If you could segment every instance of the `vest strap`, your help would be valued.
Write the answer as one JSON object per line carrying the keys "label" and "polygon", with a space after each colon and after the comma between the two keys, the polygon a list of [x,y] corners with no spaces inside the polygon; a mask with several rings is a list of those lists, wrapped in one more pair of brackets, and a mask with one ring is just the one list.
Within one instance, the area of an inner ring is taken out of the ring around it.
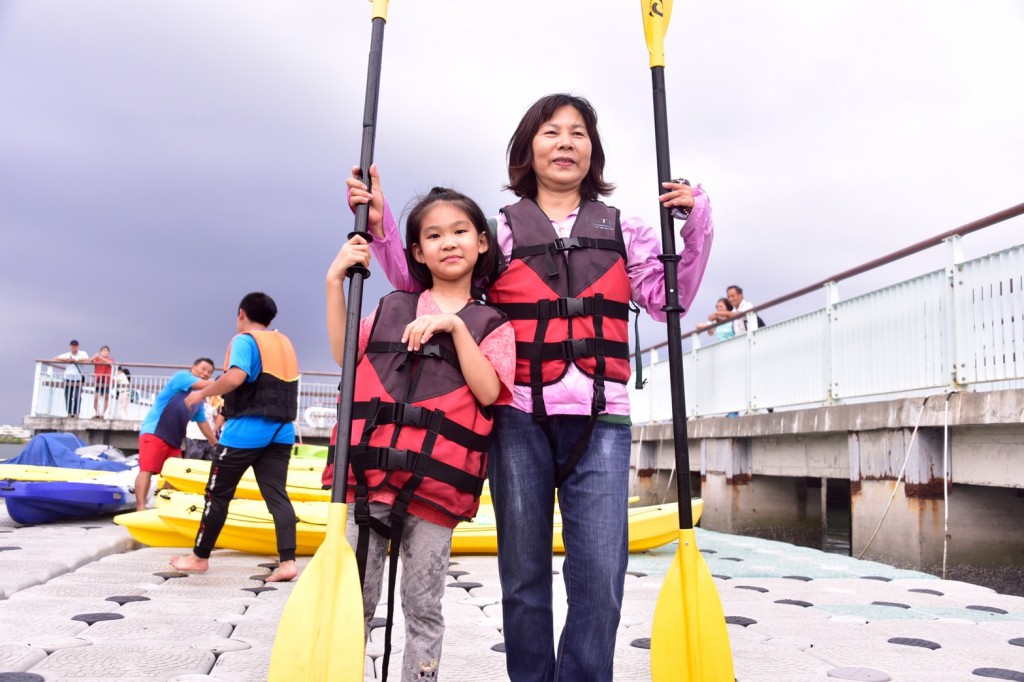
{"label": "vest strap", "polygon": [[437,343],[424,343],[419,351],[409,351],[407,344],[392,342],[370,341],[367,346],[365,353],[396,353],[413,356],[438,358],[457,368],[461,369],[456,353]]}
{"label": "vest strap", "polygon": [[547,254],[553,255],[557,253],[569,251],[576,249],[597,249],[613,251],[619,254],[624,260],[628,260],[624,244],[616,240],[585,237],[567,237],[565,238],[557,238],[549,243],[514,248],[511,253],[511,259],[522,259],[526,257]]}
{"label": "vest strap", "polygon": [[602,305],[597,306],[594,297],[564,297],[556,299],[545,299],[532,303],[503,303],[494,305],[512,319],[534,319],[567,318],[590,316],[595,316],[598,306],[604,316],[628,321],[629,313],[629,304],[605,299]]}
{"label": "vest strap", "polygon": [[614,341],[598,338],[588,338],[584,339],[569,339],[559,342],[541,343],[539,353],[537,349],[538,344],[527,342],[516,342],[516,353],[522,357],[537,357],[541,360],[571,360],[576,358],[601,356],[619,359],[627,359],[629,355],[628,343]]}
{"label": "vest strap", "polygon": [[405,403],[385,403],[376,400],[365,402],[357,402],[353,404],[353,419],[363,419],[377,427],[383,424],[394,424],[404,426],[411,426],[431,430],[447,439],[472,451],[485,452],[489,449],[490,437],[481,435],[444,416],[442,411],[439,423],[435,424],[439,411]]}
{"label": "vest strap", "polygon": [[351,455],[353,470],[397,470],[406,471],[447,484],[458,490],[471,494],[477,499],[483,491],[484,478],[473,475],[420,452],[384,447],[355,448]]}

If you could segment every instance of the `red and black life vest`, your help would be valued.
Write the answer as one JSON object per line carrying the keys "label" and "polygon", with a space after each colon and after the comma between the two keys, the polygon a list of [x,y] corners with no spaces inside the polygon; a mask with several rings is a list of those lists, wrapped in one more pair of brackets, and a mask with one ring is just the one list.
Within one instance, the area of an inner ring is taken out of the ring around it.
{"label": "red and black life vest", "polygon": [[[376,313],[366,351],[357,368],[353,416],[348,493],[349,501],[358,501],[372,491],[386,490],[395,494],[395,506],[407,506],[410,514],[426,508],[442,512],[456,521],[471,519],[476,513],[486,472],[486,455],[493,421],[466,384],[450,334],[437,334],[417,352],[409,352],[400,339],[407,324],[415,319],[419,294],[396,292],[383,297]],[[507,320],[497,309],[478,303],[470,303],[458,313],[475,340],[479,342]]]}
{"label": "red and black life vest", "polygon": [[544,418],[543,386],[555,383],[563,377],[570,361],[594,380],[593,414],[605,410],[604,381],[625,383],[629,380],[628,319],[631,291],[626,265],[626,254],[618,210],[601,202],[583,201],[569,238],[555,238],[550,220],[533,200],[524,199],[502,209],[514,240],[509,263],[490,290],[488,301],[508,315],[512,322],[517,343],[515,383],[532,387],[534,416]]}
{"label": "red and black life vest", "polygon": [[[256,341],[263,369],[253,382],[247,381],[225,396],[222,414],[227,418],[243,416],[262,416],[268,419],[285,423],[293,421],[297,418],[299,374],[297,359],[294,349],[289,339],[278,331],[251,331],[246,333]],[[224,361],[225,372],[230,368],[230,343]]]}

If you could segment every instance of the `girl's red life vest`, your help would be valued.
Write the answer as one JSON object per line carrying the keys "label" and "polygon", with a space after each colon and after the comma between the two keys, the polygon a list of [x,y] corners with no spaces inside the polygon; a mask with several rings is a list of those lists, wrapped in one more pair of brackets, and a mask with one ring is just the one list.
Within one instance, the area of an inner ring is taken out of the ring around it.
{"label": "girl's red life vest", "polygon": [[543,387],[560,381],[571,362],[594,380],[594,414],[604,411],[604,380],[626,383],[629,379],[628,319],[631,289],[626,267],[626,254],[618,210],[601,202],[582,201],[569,238],[556,238],[550,220],[533,200],[524,199],[502,210],[514,238],[510,261],[489,291],[489,302],[507,314],[512,321],[516,340],[516,384],[532,386],[534,415],[544,418]]}
{"label": "girl's red life vest", "polygon": [[[348,501],[352,502],[376,492],[375,499],[393,500],[407,485],[413,486],[407,513],[436,520],[439,512],[452,520],[451,526],[475,516],[486,472],[486,457],[493,420],[467,387],[450,334],[437,334],[417,352],[409,352],[400,339],[407,324],[415,319],[419,293],[394,292],[380,300],[365,353],[357,366],[351,445],[349,452]],[[481,303],[470,303],[458,313],[477,343],[508,320],[500,311]],[[322,479],[329,486],[333,476],[333,456]]]}
{"label": "girl's red life vest", "polygon": [[[290,422],[296,420],[298,409],[298,384],[299,374],[297,358],[290,340],[279,331],[251,331],[245,333],[255,340],[260,356],[262,368],[255,381],[244,383],[233,391],[224,395],[223,415],[227,418],[243,416],[261,416],[279,422]],[[229,344],[224,363],[225,372],[230,368],[231,344]]]}

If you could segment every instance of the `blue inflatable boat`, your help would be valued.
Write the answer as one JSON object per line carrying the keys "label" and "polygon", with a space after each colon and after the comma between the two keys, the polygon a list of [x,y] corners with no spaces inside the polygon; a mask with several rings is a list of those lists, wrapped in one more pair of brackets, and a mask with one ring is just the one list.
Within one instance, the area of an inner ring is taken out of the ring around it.
{"label": "blue inflatable boat", "polygon": [[109,514],[135,509],[136,499],[131,487],[112,483],[86,482],[0,480],[0,497],[5,499],[7,511],[12,520],[20,524],[31,525]]}
{"label": "blue inflatable boat", "polygon": [[[79,454],[87,449],[86,444],[72,434],[62,433],[44,433],[34,436],[18,456],[0,464],[0,498],[5,499],[8,515],[19,524],[32,525],[114,513],[135,508],[134,483],[136,471],[126,462],[108,460],[105,456],[91,457]],[[104,478],[91,481],[81,480],[86,472],[104,474]],[[26,474],[27,469],[34,469],[40,472],[37,477]]]}

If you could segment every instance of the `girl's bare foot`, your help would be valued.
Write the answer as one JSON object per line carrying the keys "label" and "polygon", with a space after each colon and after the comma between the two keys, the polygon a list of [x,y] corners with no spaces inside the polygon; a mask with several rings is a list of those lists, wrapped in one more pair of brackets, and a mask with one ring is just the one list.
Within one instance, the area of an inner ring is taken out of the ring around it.
{"label": "girl's bare foot", "polygon": [[293,580],[298,574],[298,570],[295,561],[282,561],[265,580],[267,582],[285,582]]}
{"label": "girl's bare foot", "polygon": [[185,555],[173,556],[170,561],[171,565],[176,569],[185,572],[206,572],[209,567],[209,563],[208,559],[204,559],[192,554]]}

